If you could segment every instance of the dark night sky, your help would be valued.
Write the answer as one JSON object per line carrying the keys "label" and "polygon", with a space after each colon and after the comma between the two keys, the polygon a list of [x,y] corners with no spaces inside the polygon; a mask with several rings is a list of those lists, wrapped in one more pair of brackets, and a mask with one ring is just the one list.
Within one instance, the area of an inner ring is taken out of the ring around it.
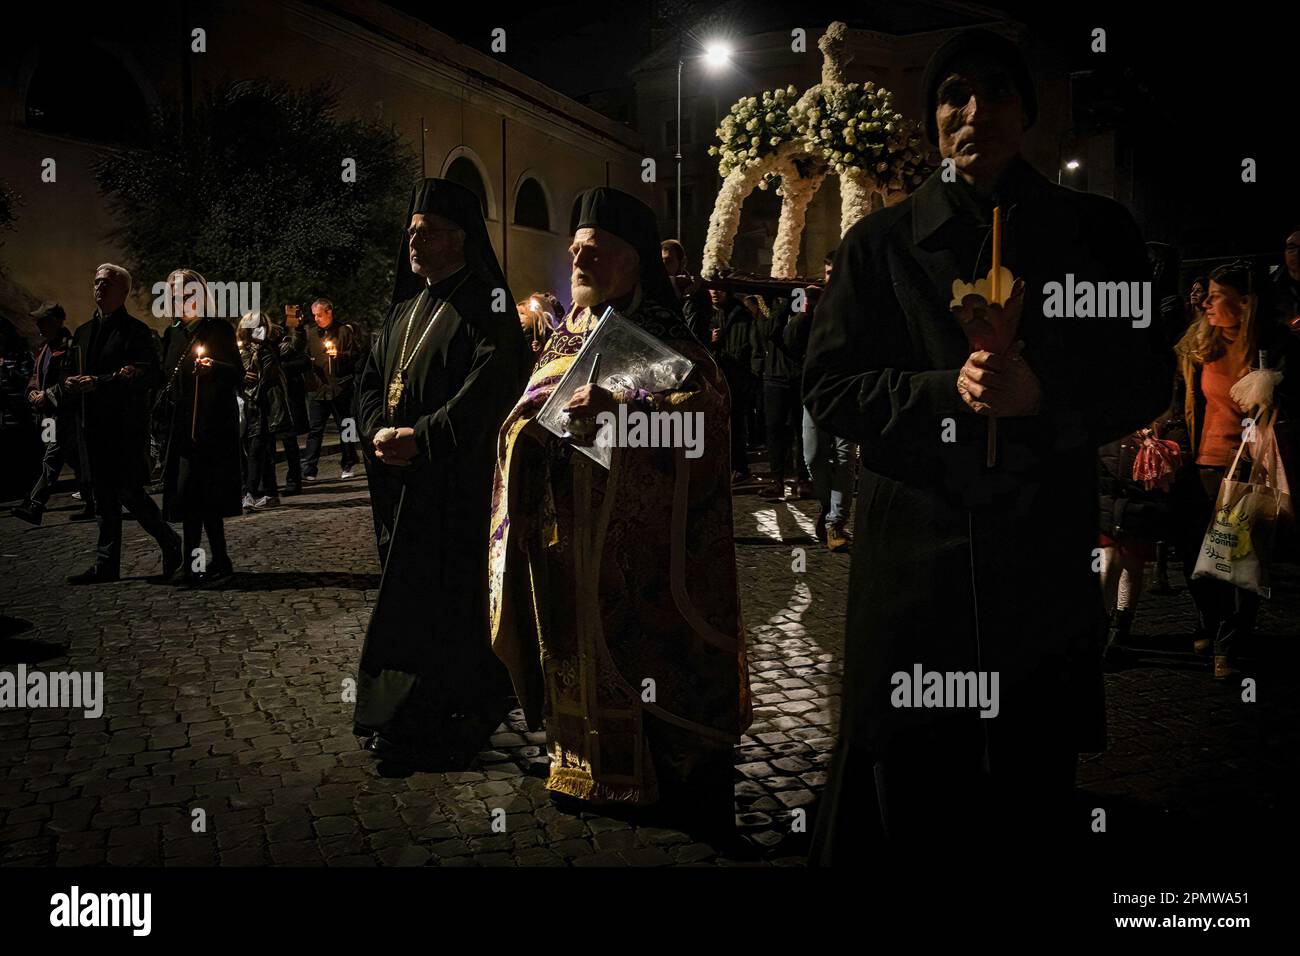
{"label": "dark night sky", "polygon": [[[1292,6],[1246,2],[1220,8],[1212,22],[1192,13],[1156,16],[1150,6],[1133,2],[1056,4],[1015,0],[986,7],[960,3],[691,2],[687,0],[635,3],[572,2],[513,5],[505,16],[499,4],[463,7],[453,14],[448,6],[397,0],[395,4],[486,53],[492,27],[506,25],[511,39],[505,62],[574,97],[628,86],[627,70],[651,50],[651,37],[699,24],[701,34],[729,24],[747,31],[808,26],[813,33],[835,18],[845,19],[852,26],[901,33],[940,28],[978,19],[984,10],[999,10],[1027,26],[1030,44],[1049,50],[1062,72],[1097,68],[1119,91],[1121,139],[1133,145],[1137,186],[1142,191],[1148,238],[1181,244],[1185,255],[1249,253],[1280,249],[1283,235],[1300,219],[1300,194],[1293,155],[1300,104],[1295,80],[1300,21]],[[1106,28],[1109,51],[1100,57],[1089,50],[1092,28]],[[1258,183],[1241,183],[1241,159],[1249,155],[1258,161]],[[666,9],[684,11],[677,17],[655,16]]]}
{"label": "dark night sky", "polygon": [[[1137,186],[1150,192],[1150,219],[1161,226],[1147,229],[1147,238],[1178,243],[1187,255],[1280,252],[1284,236],[1300,219],[1300,183],[1294,154],[1300,107],[1295,77],[1300,38],[1297,8],[1247,2],[1221,8],[1213,23],[1192,15],[1154,19],[1139,4],[1054,4],[1051,19],[1041,19],[1039,3],[1015,2],[1002,5],[1029,26],[1032,41],[1061,45],[1063,71],[1094,67],[1097,57],[1087,48],[1093,27],[1106,27],[1113,72],[1126,74],[1122,87],[1131,106],[1120,131],[1135,145]],[[1258,181],[1252,185],[1241,182],[1241,161],[1246,156],[1258,160]]]}

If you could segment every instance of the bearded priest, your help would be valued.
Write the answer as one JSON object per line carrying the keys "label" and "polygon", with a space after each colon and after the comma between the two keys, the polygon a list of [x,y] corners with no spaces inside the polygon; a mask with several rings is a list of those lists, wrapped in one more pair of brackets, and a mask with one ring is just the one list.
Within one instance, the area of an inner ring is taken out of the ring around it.
{"label": "bearded priest", "polygon": [[[602,186],[579,195],[571,213],[573,307],[544,349],[522,397],[500,431],[494,487],[490,567],[493,650],[507,666],[531,727],[545,719],[551,762],[547,786],[560,804],[647,807],[697,830],[724,833],[733,828],[733,749],[752,718],[737,586],[730,487],[729,395],[712,356],[685,325],[661,258],[654,213],[628,193]],[[591,435],[597,416],[628,404],[628,412],[703,412],[703,454],[688,459],[682,448],[614,447],[608,472],[534,420],[609,306],[696,363],[680,389],[655,393],[584,386],[567,405],[575,433]]]}

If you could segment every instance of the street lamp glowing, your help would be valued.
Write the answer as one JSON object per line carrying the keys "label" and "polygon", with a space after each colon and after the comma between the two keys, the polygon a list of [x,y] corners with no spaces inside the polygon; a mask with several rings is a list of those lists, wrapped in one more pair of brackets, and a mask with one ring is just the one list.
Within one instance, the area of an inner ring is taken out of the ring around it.
{"label": "street lamp glowing", "polygon": [[1074,159],[1067,161],[1066,166],[1067,169],[1072,171],[1078,168],[1080,165],[1079,161]]}
{"label": "street lamp glowing", "polygon": [[[676,166],[676,189],[675,193],[677,238],[681,238],[683,233],[682,214],[682,153],[681,149],[682,111],[682,76],[687,56],[679,49],[677,69],[676,126],[677,146],[675,158]],[[732,53],[731,46],[722,42],[714,42],[706,45],[702,58],[707,69],[711,71],[727,64]],[[695,58],[696,54],[691,54],[691,59]]]}

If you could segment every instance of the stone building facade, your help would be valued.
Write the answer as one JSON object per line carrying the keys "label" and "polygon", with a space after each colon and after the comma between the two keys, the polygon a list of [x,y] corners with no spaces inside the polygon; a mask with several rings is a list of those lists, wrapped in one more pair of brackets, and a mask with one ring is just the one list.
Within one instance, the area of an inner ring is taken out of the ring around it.
{"label": "stone building facade", "polygon": [[[339,85],[343,113],[393,126],[424,163],[424,174],[454,178],[481,193],[490,235],[516,295],[549,288],[568,301],[569,212],[577,192],[606,183],[653,199],[651,188],[642,183],[640,135],[424,23],[376,0],[207,1],[184,4],[153,2],[117,6],[93,23],[67,23],[52,9],[25,30],[6,31],[0,45],[0,178],[23,197],[15,227],[3,236],[0,314],[22,317],[38,300],[59,299],[74,326],[92,315],[91,277],[97,263],[123,259],[111,236],[114,223],[91,173],[95,158],[115,146],[105,130],[144,131],[149,109],[198,97],[205,88],[230,80],[265,78],[304,86],[330,77]],[[65,103],[59,122],[33,112],[33,96],[39,91]],[[148,288],[162,276],[136,276],[136,314],[148,315]],[[191,52],[191,29],[205,30],[206,53]],[[57,159],[57,182],[41,182],[42,162]]]}

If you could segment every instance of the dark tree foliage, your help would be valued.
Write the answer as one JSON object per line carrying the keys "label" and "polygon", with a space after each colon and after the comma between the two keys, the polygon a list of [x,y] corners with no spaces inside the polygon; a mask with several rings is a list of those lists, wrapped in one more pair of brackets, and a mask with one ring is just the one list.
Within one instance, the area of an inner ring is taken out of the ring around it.
{"label": "dark tree foliage", "polygon": [[[21,197],[4,182],[0,180],[0,233],[12,229],[17,218],[17,209],[22,203]],[[3,246],[3,237],[0,235],[0,246]]]}
{"label": "dark tree foliage", "polygon": [[[95,175],[119,224],[113,237],[125,248],[137,283],[150,288],[180,265],[194,268],[210,281],[260,283],[261,308],[279,323],[284,303],[305,304],[318,295],[332,299],[338,318],[377,329],[388,307],[408,190],[416,176],[417,160],[392,127],[337,116],[338,92],[330,83],[297,90],[277,82],[245,81],[211,90],[195,107],[187,129],[177,109],[156,115],[149,148],[112,152],[98,163]],[[356,162],[355,182],[343,181],[345,158]]]}

